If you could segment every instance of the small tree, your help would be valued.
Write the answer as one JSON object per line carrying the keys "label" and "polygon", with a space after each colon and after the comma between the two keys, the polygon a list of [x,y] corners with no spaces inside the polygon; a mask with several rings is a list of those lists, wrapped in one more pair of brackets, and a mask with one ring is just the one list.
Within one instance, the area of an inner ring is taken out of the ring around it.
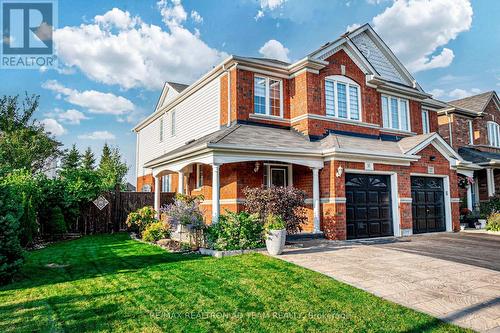
{"label": "small tree", "polygon": [[114,189],[116,185],[125,186],[124,182],[124,178],[128,171],[128,167],[125,163],[121,161],[122,158],[118,148],[110,148],[106,142],[103,148],[101,158],[99,165],[99,171],[102,178],[102,183],[106,189],[110,190]]}
{"label": "small tree", "polygon": [[95,163],[96,161],[93,153],[90,147],[88,147],[85,151],[82,157],[82,167],[87,170],[94,170],[95,168]]}
{"label": "small tree", "polygon": [[65,170],[74,170],[80,167],[81,163],[81,156],[75,144],[73,144],[71,149],[64,155],[62,162],[62,169]]}
{"label": "small tree", "polygon": [[302,225],[306,222],[307,218],[304,207],[306,195],[304,191],[291,187],[271,187],[267,188],[262,187],[258,188],[245,188],[244,193],[246,197],[245,205],[248,212],[259,214],[260,218],[264,220],[269,214],[279,216],[285,221],[287,232],[291,234],[302,231]]}

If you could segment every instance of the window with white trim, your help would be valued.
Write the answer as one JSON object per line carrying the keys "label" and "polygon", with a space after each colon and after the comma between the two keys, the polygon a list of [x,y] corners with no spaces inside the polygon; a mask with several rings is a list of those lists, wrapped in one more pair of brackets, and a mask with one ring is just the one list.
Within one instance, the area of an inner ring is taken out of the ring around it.
{"label": "window with white trim", "polygon": [[283,117],[283,85],[282,80],[279,80],[267,77],[258,76],[254,76],[254,113],[264,115],[280,117]]}
{"label": "window with white trim", "polygon": [[172,192],[171,187],[171,174],[167,174],[169,175],[164,175],[162,178],[162,192]]}
{"label": "window with white trim", "polygon": [[159,125],[159,141],[162,142],[163,142],[163,138],[164,124],[163,115],[161,118],[160,116]]}
{"label": "window with white trim", "polygon": [[173,110],[171,112],[171,136],[175,136],[176,132],[176,112],[177,111]]}
{"label": "window with white trim", "polygon": [[429,112],[426,110],[422,110],[422,124],[423,134],[426,134],[430,132],[429,116]]}
{"label": "window with white trim", "polygon": [[382,109],[383,127],[386,128],[404,131],[410,131],[409,112],[409,103],[407,99],[391,96],[386,95],[382,95]]}
{"label": "window with white trim", "polygon": [[201,164],[196,164],[196,188],[200,188],[202,187],[204,183],[203,178],[204,178],[203,169],[203,165]]}
{"label": "window with white trim", "polygon": [[496,147],[500,147],[500,126],[496,123],[491,121],[487,123],[488,135],[489,144],[492,146]]}
{"label": "window with white trim", "polygon": [[467,123],[468,121],[469,138],[469,144],[472,145],[474,144],[474,136],[472,120],[468,120]]}
{"label": "window with white trim", "polygon": [[360,86],[354,81],[346,77],[338,75],[334,75],[325,78],[325,97],[326,115],[341,118],[359,121],[361,112],[361,101]]}

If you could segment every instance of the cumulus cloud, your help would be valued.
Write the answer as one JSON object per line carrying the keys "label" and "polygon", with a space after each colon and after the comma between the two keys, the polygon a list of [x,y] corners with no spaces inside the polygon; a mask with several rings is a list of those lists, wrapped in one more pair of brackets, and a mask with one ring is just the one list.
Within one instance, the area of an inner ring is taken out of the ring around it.
{"label": "cumulus cloud", "polygon": [[289,49],[283,46],[279,41],[272,39],[268,41],[259,49],[259,53],[263,55],[264,57],[269,58],[275,59],[287,62],[291,62],[288,56],[289,50]]}
{"label": "cumulus cloud", "polygon": [[456,88],[449,92],[448,95],[451,99],[460,99],[468,97],[474,95],[478,94],[482,91],[481,90],[477,88],[473,88],[469,89],[470,90]]}
{"label": "cumulus cloud", "polygon": [[347,26],[346,29],[347,32],[352,31],[360,27],[361,25],[357,23],[353,23],[353,24]]}
{"label": "cumulus cloud", "polygon": [[257,21],[261,18],[265,16],[265,12],[268,11],[272,12],[273,11],[278,9],[282,7],[285,2],[287,2],[287,0],[260,0],[260,8],[254,18]]}
{"label": "cumulus cloud", "polygon": [[105,93],[93,90],[80,91],[63,86],[55,80],[49,80],[41,84],[43,88],[53,91],[64,97],[66,101],[72,104],[88,109],[89,112],[97,114],[101,114],[124,115],[134,110],[135,106],[131,101],[121,96],[117,96],[111,93]]}
{"label": "cumulus cloud", "polygon": [[83,120],[90,119],[87,117],[81,112],[77,110],[73,109],[69,109],[66,111],[64,111],[58,114],[58,117],[60,121],[75,125],[79,124]]}
{"label": "cumulus cloud", "polygon": [[166,28],[143,22],[139,16],[132,17],[129,12],[115,8],[101,15],[97,15],[89,24],[82,24],[78,26],[68,26],[58,29],[54,33],[54,39],[60,62],[70,69],[77,68],[92,80],[107,84],[115,84],[125,89],[136,88],[161,89],[165,81],[191,82],[198,78],[228,55],[210,47],[201,39],[199,34],[194,33],[182,26],[188,16],[180,0],[171,1],[161,0],[157,5]]}
{"label": "cumulus cloud", "polygon": [[457,37],[461,32],[468,31],[471,27],[473,11],[469,0],[437,0],[433,1],[423,0],[398,0],[380,14],[373,18],[374,29],[379,33],[410,71],[416,72],[436,68],[449,66],[453,60],[454,54],[451,49],[444,46]]}
{"label": "cumulus cloud", "polygon": [[203,23],[203,18],[196,10],[192,10],[190,16],[193,21],[197,23]]}
{"label": "cumulus cloud", "polygon": [[446,95],[445,91],[442,89],[437,88],[435,89],[434,89],[429,92],[433,97],[438,99],[441,98]]}
{"label": "cumulus cloud", "polygon": [[94,132],[78,135],[78,139],[85,140],[105,140],[103,141],[110,140],[114,140],[116,139],[115,135],[108,131],[94,131]]}
{"label": "cumulus cloud", "polygon": [[44,127],[46,132],[47,132],[55,136],[60,136],[66,133],[67,132],[65,128],[55,119],[51,118],[46,118],[40,121],[40,122]]}

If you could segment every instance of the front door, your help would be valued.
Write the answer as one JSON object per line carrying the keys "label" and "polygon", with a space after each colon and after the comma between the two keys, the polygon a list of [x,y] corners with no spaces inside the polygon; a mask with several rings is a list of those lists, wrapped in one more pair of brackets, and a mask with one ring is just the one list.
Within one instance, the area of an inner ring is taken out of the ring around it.
{"label": "front door", "polygon": [[372,237],[393,236],[393,232],[391,208],[391,201],[390,180],[390,176],[380,175],[346,174],[345,193],[346,191],[346,208],[347,212],[346,217],[347,239],[369,238]]}
{"label": "front door", "polygon": [[411,177],[412,200],[413,234],[432,232],[446,231],[445,216],[443,179],[434,177]]}

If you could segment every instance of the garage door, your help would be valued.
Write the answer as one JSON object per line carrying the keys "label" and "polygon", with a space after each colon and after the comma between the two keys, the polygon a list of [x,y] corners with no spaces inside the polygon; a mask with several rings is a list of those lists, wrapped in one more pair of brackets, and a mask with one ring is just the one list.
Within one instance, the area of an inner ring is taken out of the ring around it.
{"label": "garage door", "polygon": [[347,232],[347,239],[352,239],[376,237],[389,236],[393,236],[391,209],[390,176],[378,175],[346,174],[346,206],[347,212],[346,216]]}
{"label": "garage door", "polygon": [[411,177],[412,199],[413,230],[413,234],[432,232],[446,231],[445,218],[443,178],[427,177]]}

